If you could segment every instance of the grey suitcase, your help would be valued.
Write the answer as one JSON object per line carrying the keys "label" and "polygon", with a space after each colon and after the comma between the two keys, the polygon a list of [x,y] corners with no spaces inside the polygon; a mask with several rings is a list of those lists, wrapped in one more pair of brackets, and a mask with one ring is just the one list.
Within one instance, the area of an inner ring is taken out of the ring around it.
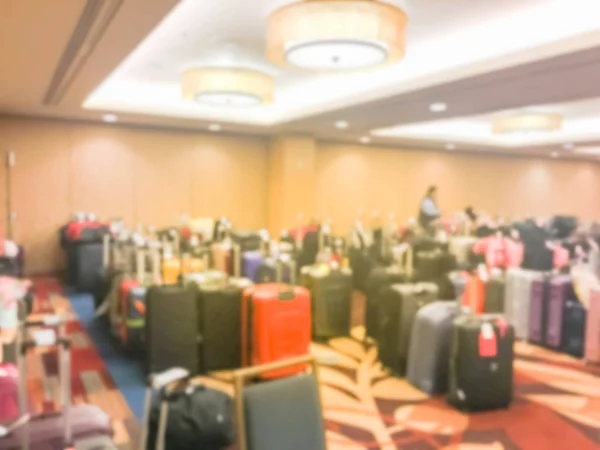
{"label": "grey suitcase", "polygon": [[378,310],[380,321],[378,341],[379,345],[379,357],[383,365],[401,376],[405,373],[413,324],[415,317],[420,308],[437,300],[438,289],[434,283],[418,283],[416,284],[396,284],[382,290],[378,298]]}
{"label": "grey suitcase", "polygon": [[514,326],[515,339],[528,339],[530,332],[530,312],[533,281],[543,279],[544,275],[542,272],[520,269],[511,269],[507,271],[505,293],[504,311],[507,322]]}
{"label": "grey suitcase", "polygon": [[442,301],[436,301],[421,308],[417,313],[412,329],[407,367],[407,379],[414,386],[430,395],[441,394],[447,392],[448,386],[449,365],[453,327],[453,321],[461,307],[454,302]]}

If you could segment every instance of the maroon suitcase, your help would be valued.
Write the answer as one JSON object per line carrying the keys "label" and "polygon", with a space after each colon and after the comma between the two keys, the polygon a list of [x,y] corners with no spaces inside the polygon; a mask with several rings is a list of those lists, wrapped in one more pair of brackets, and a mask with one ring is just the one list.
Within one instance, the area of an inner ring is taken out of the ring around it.
{"label": "maroon suitcase", "polygon": [[563,323],[563,317],[566,304],[569,299],[574,297],[574,292],[572,280],[569,275],[561,275],[553,278],[550,282],[548,308],[548,318],[546,334],[546,345],[551,348],[557,350],[561,348]]}
{"label": "maroon suitcase", "polygon": [[[110,417],[97,406],[86,404],[71,406],[70,349],[70,343],[68,339],[57,339],[54,330],[46,329],[35,334],[35,341],[21,343],[18,353],[18,366],[21,376],[19,386],[19,398],[21,417],[16,421],[0,431],[0,450],[19,450],[24,447],[33,450],[63,450],[70,447],[87,450],[100,448],[105,449],[117,448],[112,443],[112,426]],[[59,351],[60,385],[62,411],[36,416],[31,418],[23,405],[27,405],[26,360],[26,353],[28,349],[36,347],[48,347],[57,345]]]}

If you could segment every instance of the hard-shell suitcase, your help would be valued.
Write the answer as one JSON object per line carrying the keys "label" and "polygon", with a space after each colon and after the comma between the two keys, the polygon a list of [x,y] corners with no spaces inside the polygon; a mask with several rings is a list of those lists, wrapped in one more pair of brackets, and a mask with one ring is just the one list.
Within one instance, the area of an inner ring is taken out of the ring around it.
{"label": "hard-shell suitcase", "polygon": [[200,330],[198,351],[199,351],[200,372],[205,373],[211,371],[235,369],[241,367],[241,305],[243,290],[251,286],[251,280],[244,278],[229,278],[216,283],[209,280],[205,283],[199,284],[200,293],[198,297],[198,329]]}
{"label": "hard-shell suitcase", "polygon": [[[243,366],[265,364],[308,354],[311,337],[311,317],[310,294],[306,288],[276,283],[270,283],[253,286],[245,289],[242,301],[242,334],[241,341]],[[288,368],[264,374],[263,378],[271,378],[287,376],[304,370],[304,366]]]}
{"label": "hard-shell suitcase", "polygon": [[103,244],[100,242],[94,242],[88,243],[84,242],[70,243],[73,247],[73,251],[75,274],[74,285],[77,290],[81,292],[94,292],[96,287],[98,271],[102,268],[103,260]]}
{"label": "hard-shell suitcase", "polygon": [[18,392],[19,380],[19,373],[15,365],[8,363],[0,364],[0,423],[6,423],[15,420],[19,417]]}
{"label": "hard-shell suitcase", "polygon": [[576,299],[571,298],[565,303],[565,307],[563,313],[563,325],[561,343],[561,350],[570,355],[579,358],[584,356],[585,339],[587,312],[586,308]]}
{"label": "hard-shell suitcase", "polygon": [[242,253],[242,276],[251,280],[254,282],[258,282],[258,273],[261,266],[264,262],[265,258],[263,252],[259,251],[250,251]]}
{"label": "hard-shell suitcase", "polygon": [[586,323],[585,344],[585,360],[589,362],[600,363],[600,290],[594,288],[590,294]]}
{"label": "hard-shell suitcase", "polygon": [[448,374],[453,325],[453,321],[459,311],[459,307],[456,302],[442,301],[437,301],[422,307],[417,313],[412,329],[407,367],[407,379],[414,386],[431,395],[440,394],[447,392],[448,386]]}
{"label": "hard-shell suitcase", "polygon": [[[112,441],[113,430],[110,416],[95,405],[85,404],[71,405],[71,383],[70,344],[67,339],[57,339],[54,330],[48,329],[38,333],[34,333],[34,340],[20,344],[18,354],[20,379],[19,388],[20,418],[7,427],[8,434],[0,438],[0,450],[15,450],[26,448],[33,450],[63,450],[67,448],[75,448],[85,450],[100,448],[110,450],[116,448]],[[24,406],[29,404],[27,396],[27,375],[26,352],[30,349],[36,347],[52,347],[58,345],[59,375],[60,381],[59,386],[61,411],[57,412],[47,413],[27,419],[28,409]]]}
{"label": "hard-shell suitcase", "polygon": [[399,284],[407,282],[408,278],[406,273],[396,265],[388,267],[378,267],[373,269],[369,275],[366,284],[366,291],[365,326],[366,336],[375,339],[378,335],[379,320],[377,306],[378,308],[378,297],[381,290],[393,284]]}
{"label": "hard-shell suitcase", "polygon": [[504,306],[505,308],[505,317],[508,322],[514,326],[515,338],[524,340],[529,338],[530,313],[532,286],[533,281],[543,279],[544,274],[540,272],[515,268],[507,270],[506,277],[505,300]]}
{"label": "hard-shell suitcase", "polygon": [[352,290],[352,272],[348,267],[334,268],[326,264],[319,264],[307,268],[307,274],[305,287],[309,288],[311,300],[312,336],[317,339],[324,339],[339,336],[346,336],[350,334]]}
{"label": "hard-shell suitcase", "polygon": [[550,286],[548,312],[548,320],[546,334],[546,343],[548,347],[555,349],[561,349],[562,345],[565,311],[567,301],[577,301],[573,286],[572,280],[569,275],[560,275],[552,278],[550,282]]}
{"label": "hard-shell suitcase", "polygon": [[486,284],[486,281],[481,274],[477,273],[474,275],[469,276],[463,296],[463,306],[469,307],[474,314],[483,314],[485,310]]}
{"label": "hard-shell suitcase", "polygon": [[548,309],[550,294],[550,281],[549,277],[545,276],[543,278],[537,279],[532,282],[530,313],[529,342],[539,345],[545,345],[548,319]]}
{"label": "hard-shell suitcase", "polygon": [[501,314],[504,312],[505,290],[505,280],[500,276],[491,276],[489,280],[485,284],[485,290],[484,313],[489,314]]}
{"label": "hard-shell suitcase", "polygon": [[192,283],[184,285],[171,285],[153,286],[149,288],[146,297],[145,343],[148,373],[153,373],[162,371],[172,367],[180,367],[184,368],[194,375],[199,373],[198,348],[198,320],[194,320],[198,315],[198,287]]}
{"label": "hard-shell suitcase", "polygon": [[452,347],[450,360],[449,393],[447,399],[449,403],[459,409],[469,411],[480,411],[507,408],[512,400],[513,380],[513,365],[514,355],[513,351],[514,335],[514,328],[500,317],[465,315],[455,318],[453,325]]}
{"label": "hard-shell suitcase", "polygon": [[378,298],[378,309],[380,321],[378,341],[379,347],[379,357],[383,365],[400,375],[405,374],[413,322],[418,310],[422,307],[437,300],[437,286],[431,283],[419,283],[415,284],[396,284],[382,290]]}

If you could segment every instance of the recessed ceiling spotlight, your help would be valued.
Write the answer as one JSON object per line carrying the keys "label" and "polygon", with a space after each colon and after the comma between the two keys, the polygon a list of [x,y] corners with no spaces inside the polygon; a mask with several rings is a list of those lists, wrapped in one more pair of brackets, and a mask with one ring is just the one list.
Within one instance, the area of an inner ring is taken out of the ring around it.
{"label": "recessed ceiling spotlight", "polygon": [[555,151],[551,153],[551,157],[553,158],[557,158],[559,157],[559,153]]}
{"label": "recessed ceiling spotlight", "polygon": [[456,149],[456,145],[451,143],[449,143],[445,145],[446,150],[452,151],[450,150],[454,150]]}
{"label": "recessed ceiling spotlight", "polygon": [[221,126],[218,124],[210,124],[208,128],[210,131],[217,132],[221,130]]}
{"label": "recessed ceiling spotlight", "polygon": [[344,129],[348,128],[349,125],[348,122],[344,121],[338,121],[336,122],[335,123],[335,127],[339,129]]}
{"label": "recessed ceiling spotlight", "polygon": [[574,148],[574,144],[572,143],[565,143],[563,146],[564,149],[567,150],[572,150]]}
{"label": "recessed ceiling spotlight", "polygon": [[429,108],[431,112],[443,112],[447,110],[448,109],[448,105],[445,103],[441,102],[438,102],[430,104]]}
{"label": "recessed ceiling spotlight", "polygon": [[105,114],[102,116],[102,120],[105,122],[110,123],[114,123],[118,121],[118,116],[114,114]]}
{"label": "recessed ceiling spotlight", "polygon": [[371,140],[368,136],[364,136],[360,138],[360,142],[364,144],[367,144],[371,142]]}

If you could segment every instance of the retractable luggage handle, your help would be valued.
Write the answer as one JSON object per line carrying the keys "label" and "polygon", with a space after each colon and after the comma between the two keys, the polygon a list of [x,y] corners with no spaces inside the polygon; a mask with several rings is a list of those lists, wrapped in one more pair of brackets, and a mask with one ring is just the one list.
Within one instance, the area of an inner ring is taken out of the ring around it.
{"label": "retractable luggage handle", "polygon": [[156,440],[155,450],[164,450],[166,437],[168,412],[168,407],[167,396],[170,391],[169,386],[177,383],[181,385],[189,382],[191,378],[189,371],[182,368],[173,368],[160,373],[153,374],[148,377],[145,399],[144,413],[142,423],[142,430],[138,445],[138,450],[146,450],[153,391],[159,391],[160,399],[159,421]]}
{"label": "retractable luggage handle", "polygon": [[290,279],[290,283],[289,285],[282,282],[282,274],[285,262],[281,258],[277,258],[275,261],[275,265],[276,279],[278,300],[287,301],[292,300],[296,298],[295,287],[295,262],[291,257],[289,263]]}
{"label": "retractable luggage handle", "polygon": [[[72,444],[72,425],[70,416],[71,396],[70,353],[70,340],[62,336],[64,329],[64,322],[57,316],[48,316],[43,320],[23,323],[23,331],[17,334],[17,362],[19,373],[19,409],[22,417],[12,426],[12,430],[19,426],[25,427],[21,444],[21,450],[29,450],[29,419],[27,392],[27,369],[26,354],[29,349],[40,347],[58,347],[60,396],[61,408],[64,419],[64,442],[67,446]],[[59,326],[61,337],[57,337],[56,331],[47,329],[34,333],[34,340],[25,340],[25,329],[42,326]]]}

